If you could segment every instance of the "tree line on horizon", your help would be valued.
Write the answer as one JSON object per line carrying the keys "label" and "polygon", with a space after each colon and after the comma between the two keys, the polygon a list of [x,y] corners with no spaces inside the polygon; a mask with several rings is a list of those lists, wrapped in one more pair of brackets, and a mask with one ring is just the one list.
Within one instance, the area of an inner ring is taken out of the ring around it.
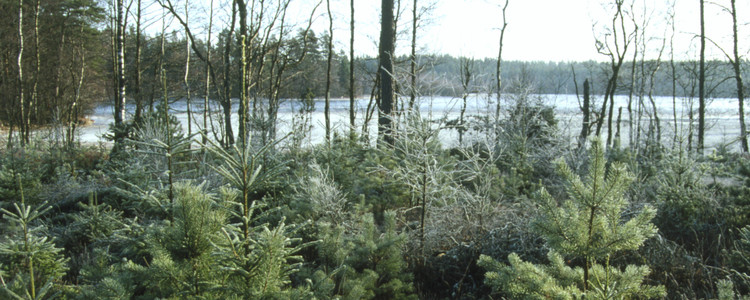
{"label": "tree line on horizon", "polygon": [[[267,14],[250,15],[254,28],[249,28],[238,2],[221,8],[232,18],[226,28],[213,22],[214,5],[198,25],[190,24],[190,2],[159,1],[142,5],[139,0],[119,7],[119,2],[61,1],[6,1],[2,2],[4,17],[3,70],[0,88],[3,92],[0,120],[5,127],[19,131],[22,141],[27,141],[32,126],[58,124],[68,128],[68,141],[73,142],[75,129],[89,109],[102,101],[112,101],[121,112],[123,100],[137,105],[133,120],[137,122],[145,111],[153,111],[158,100],[189,98],[199,103],[205,98],[220,102],[225,122],[223,143],[230,144],[237,137],[228,120],[232,101],[244,102],[240,129],[251,126],[250,118],[261,118],[256,123],[265,132],[275,127],[275,113],[281,101],[351,96],[372,98],[364,117],[373,115],[381,97],[378,71],[380,63],[378,59],[334,48],[331,38],[333,30],[316,34],[310,27],[285,25],[287,1],[264,5]],[[538,62],[504,61],[500,58],[472,58],[416,52],[416,32],[422,19],[428,17],[431,2],[415,8],[400,7],[394,17],[394,41],[412,43],[412,53],[394,55],[394,95],[403,102],[390,105],[401,109],[417,95],[435,95],[459,97],[466,93],[496,95],[501,77],[506,79],[501,88],[507,93],[517,86],[531,87],[538,94],[583,94],[583,81],[589,80],[589,93],[606,97],[616,94],[638,99],[634,105],[648,106],[647,96],[670,96],[696,98],[738,98],[738,87],[733,80],[746,72],[747,60],[739,56],[735,59],[726,51],[729,61],[713,60],[701,64],[700,60],[674,61],[674,49],[667,49],[667,36],[662,37],[661,47],[643,37],[651,37],[650,29],[639,24],[635,16],[624,17],[623,11],[634,9],[622,1],[613,1],[611,8],[617,21],[628,26],[613,29],[597,43],[601,54],[613,58],[612,62]],[[161,7],[161,16],[147,20],[141,18],[147,4]],[[648,46],[660,51],[658,58],[647,58],[643,49]],[[252,37],[243,56],[242,30]],[[309,15],[325,14],[322,0]],[[258,109],[257,99],[270,99],[270,107]],[[167,31],[166,18],[183,30]],[[609,111],[607,128],[612,128],[613,114]],[[608,53],[606,49],[620,49],[621,53]],[[403,27],[412,28],[410,38]],[[354,124],[352,107],[349,126]],[[151,34],[144,33],[147,21]],[[206,42],[212,33],[214,44]],[[152,29],[161,26],[161,33]],[[122,9],[122,20],[117,19]]]}

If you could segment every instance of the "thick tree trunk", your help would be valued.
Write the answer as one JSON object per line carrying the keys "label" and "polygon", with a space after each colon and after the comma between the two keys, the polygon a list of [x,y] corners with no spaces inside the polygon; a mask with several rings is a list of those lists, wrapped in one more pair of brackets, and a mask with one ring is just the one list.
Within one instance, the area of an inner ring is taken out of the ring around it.
{"label": "thick tree trunk", "polygon": [[393,68],[392,57],[394,48],[394,17],[393,12],[394,0],[381,0],[381,26],[379,50],[379,65],[380,87],[380,97],[378,127],[378,134],[386,144],[392,145],[394,141],[393,136],[392,120],[393,96]]}

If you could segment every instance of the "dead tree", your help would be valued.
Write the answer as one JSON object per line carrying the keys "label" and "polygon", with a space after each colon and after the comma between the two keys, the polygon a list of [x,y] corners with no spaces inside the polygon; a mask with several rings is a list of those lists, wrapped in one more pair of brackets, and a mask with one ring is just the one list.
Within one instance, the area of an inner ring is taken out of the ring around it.
{"label": "dead tree", "polygon": [[605,91],[604,99],[596,128],[596,136],[600,135],[604,120],[607,119],[608,132],[606,146],[612,146],[613,128],[612,124],[613,116],[614,96],[617,90],[619,73],[623,64],[628,49],[633,40],[635,30],[629,33],[627,32],[626,17],[624,9],[624,0],[614,0],[614,7],[615,11],[611,20],[611,26],[608,33],[602,38],[597,38],[596,43],[597,51],[601,54],[608,56],[610,60],[610,65],[611,71]]}

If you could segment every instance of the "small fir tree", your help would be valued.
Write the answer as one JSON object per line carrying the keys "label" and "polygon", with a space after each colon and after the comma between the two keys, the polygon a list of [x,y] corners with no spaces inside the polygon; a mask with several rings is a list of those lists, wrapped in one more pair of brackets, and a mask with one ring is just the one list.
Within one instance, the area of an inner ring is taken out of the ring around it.
{"label": "small fir tree", "polygon": [[[486,283],[496,290],[503,290],[514,298],[537,299],[553,298],[558,299],[610,299],[651,298],[665,295],[664,287],[643,285],[643,279],[650,271],[648,267],[628,265],[624,271],[610,264],[610,257],[619,251],[636,250],[657,231],[651,220],[657,211],[648,205],[628,220],[623,220],[623,210],[629,204],[623,195],[633,179],[622,164],[612,164],[607,172],[607,165],[600,141],[595,140],[591,147],[589,173],[583,181],[563,162],[558,162],[559,173],[566,179],[566,190],[570,198],[559,203],[544,189],[540,190],[539,217],[533,222],[534,230],[544,237],[551,250],[549,254],[550,266],[540,266],[522,261],[515,253],[509,256],[510,266],[501,264],[486,256],[480,257],[479,264],[490,271],[486,273]],[[572,268],[567,265],[565,259],[581,259],[585,266]]]}

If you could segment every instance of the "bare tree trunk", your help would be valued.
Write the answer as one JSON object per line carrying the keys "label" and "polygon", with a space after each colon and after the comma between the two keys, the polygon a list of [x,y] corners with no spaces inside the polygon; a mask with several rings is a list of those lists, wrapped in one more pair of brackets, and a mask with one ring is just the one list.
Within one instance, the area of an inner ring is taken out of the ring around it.
{"label": "bare tree trunk", "polygon": [[590,87],[589,80],[585,79],[583,86],[583,105],[582,109],[583,117],[581,132],[579,138],[579,148],[582,149],[585,144],[587,139],[589,135],[590,125]]}
{"label": "bare tree trunk", "polygon": [[500,35],[498,55],[496,65],[496,87],[497,99],[495,115],[495,120],[496,124],[499,119],[500,115],[502,88],[502,76],[501,72],[502,62],[503,43],[505,31],[508,25],[506,15],[506,11],[510,0],[506,0],[504,5],[502,9],[503,20],[503,24]]}
{"label": "bare tree trunk", "polygon": [[[81,42],[80,49],[81,65],[79,77],[77,86],[74,92],[74,97],[68,112],[68,120],[67,145],[70,149],[74,146],[75,132],[77,127],[79,106],[78,104],[80,101],[82,89],[83,84],[85,75],[86,67],[86,52],[85,45]],[[83,27],[81,27],[81,31],[83,31]]]}
{"label": "bare tree trunk", "polygon": [[386,144],[391,145],[394,143],[393,134],[392,116],[393,100],[393,63],[392,58],[394,47],[394,17],[393,12],[394,0],[381,0],[381,26],[379,51],[380,98],[378,125],[378,134]]}
{"label": "bare tree trunk", "polygon": [[350,53],[349,76],[349,89],[350,105],[349,109],[350,131],[350,137],[354,140],[355,132],[355,83],[354,66],[355,64],[354,47],[355,19],[354,21],[354,0],[350,0],[350,9],[351,13],[350,20]]}
{"label": "bare tree trunk", "polygon": [[[26,127],[31,128],[32,111],[34,111],[34,118],[39,122],[38,108],[39,104],[38,85],[39,81],[39,77],[41,73],[41,67],[39,35],[39,15],[41,8],[40,1],[36,0],[35,5],[34,27],[35,47],[35,59],[36,61],[34,81],[32,92],[32,96],[28,104],[29,106],[27,113],[26,120]],[[27,142],[29,141],[28,130],[27,131],[27,137],[26,135]]]}
{"label": "bare tree trunk", "polygon": [[141,24],[142,10],[141,6],[142,0],[137,0],[136,27],[136,45],[135,64],[136,72],[135,76],[134,93],[134,99],[136,107],[134,117],[135,123],[140,123],[142,120],[143,105],[143,101],[141,93],[141,83],[142,79],[141,60],[142,49],[141,44],[142,33],[141,32]]}
{"label": "bare tree trunk", "polygon": [[467,106],[467,99],[469,95],[471,87],[471,82],[473,78],[474,68],[474,61],[475,60],[463,57],[459,60],[460,66],[461,84],[463,89],[462,100],[462,106],[460,112],[459,119],[457,124],[457,128],[459,133],[459,146],[463,144],[463,136],[466,129],[464,118]]}
{"label": "bare tree trunk", "polygon": [[699,80],[699,100],[698,141],[697,150],[699,153],[703,153],[704,146],[705,126],[705,109],[706,103],[705,96],[705,60],[706,38],[705,33],[704,10],[704,0],[700,0],[700,26],[701,30],[700,37],[700,46],[701,44],[700,53]]}
{"label": "bare tree trunk", "polygon": [[224,57],[223,56],[224,64],[224,74],[223,78],[224,82],[224,98],[222,102],[222,106],[224,117],[225,133],[223,146],[228,147],[234,144],[234,137],[231,120],[231,96],[230,73],[230,60],[231,48],[235,27],[237,12],[237,2],[233,0],[232,11],[232,16],[230,24],[230,28],[225,42]]}
{"label": "bare tree trunk", "polygon": [[637,30],[634,36],[634,50],[633,59],[631,63],[631,82],[629,91],[628,102],[628,106],[627,106],[629,121],[628,119],[629,139],[629,145],[630,149],[635,149],[636,145],[635,137],[634,122],[634,118],[632,105],[636,82],[636,73],[638,49],[638,35]]}
{"label": "bare tree trunk", "polygon": [[333,53],[333,18],[330,7],[330,0],[326,0],[327,11],[329,20],[329,32],[327,48],[327,63],[325,95],[324,113],[325,119],[325,125],[326,141],[330,146],[331,138],[330,111],[330,99],[331,77],[331,73]]}
{"label": "bare tree trunk", "polygon": [[240,19],[240,32],[239,36],[241,40],[241,67],[240,72],[241,84],[239,114],[239,119],[238,138],[243,148],[246,145],[249,131],[248,132],[249,112],[249,101],[248,88],[250,73],[248,70],[249,63],[247,58],[248,54],[247,52],[248,44],[253,42],[248,40],[248,35],[247,6],[244,0],[234,0],[238,8]]}
{"label": "bare tree trunk", "polygon": [[376,107],[379,107],[379,100],[375,98],[380,97],[376,92],[380,84],[379,73],[376,73],[373,85],[371,89],[369,101],[364,113],[364,118],[362,126],[362,138],[369,143],[370,139],[369,134],[369,123],[372,119],[372,115],[373,115]]}
{"label": "bare tree trunk", "polygon": [[677,116],[676,99],[676,84],[677,86],[676,70],[674,58],[674,46],[675,24],[675,18],[673,9],[670,13],[670,23],[671,27],[670,44],[670,62],[671,78],[672,96],[672,100],[673,108],[672,106],[673,118],[673,128],[674,132],[673,137],[673,145],[677,144],[678,134]]}
{"label": "bare tree trunk", "polygon": [[655,87],[655,80],[657,71],[660,69],[662,62],[662,57],[664,50],[666,46],[666,38],[662,40],[662,44],[657,58],[655,62],[656,65],[652,68],[649,78],[649,87],[648,96],[653,108],[653,114],[656,130],[656,138],[657,146],[661,146],[661,124],[658,112],[658,108],[653,95]]}
{"label": "bare tree trunk", "polygon": [[418,0],[413,0],[412,14],[413,20],[412,19],[411,45],[410,68],[410,93],[409,110],[413,109],[416,99],[417,93],[416,78],[417,80],[416,59],[416,34],[418,23],[418,16],[417,12],[418,6]]}
{"label": "bare tree trunk", "polygon": [[[186,47],[185,51],[186,56],[185,67],[184,79],[184,83],[186,90],[186,108],[187,112],[188,132],[188,136],[192,135],[192,123],[191,94],[191,89],[189,81],[190,62],[191,58],[191,52],[190,39],[186,34]],[[189,1],[185,0],[185,25],[189,24]]]}
{"label": "bare tree trunk", "polygon": [[20,132],[20,140],[21,146],[25,146],[27,139],[26,139],[28,128],[26,125],[27,123],[25,119],[25,105],[23,82],[24,81],[23,74],[23,62],[22,64],[24,48],[23,23],[23,0],[18,0],[19,6],[18,14],[19,18],[18,25],[19,45],[19,49],[17,57],[18,75],[18,89],[20,113],[20,122],[19,126]]}
{"label": "bare tree trunk", "polygon": [[118,127],[115,134],[115,143],[120,144],[124,137],[122,134],[122,128],[124,124],[125,118],[126,93],[125,84],[125,57],[124,36],[125,32],[123,0],[116,0],[117,6],[116,35],[115,39],[116,47],[116,57],[117,61],[116,74],[117,78],[116,81],[117,93],[115,107],[115,114],[114,118],[115,126]]}
{"label": "bare tree trunk", "polygon": [[735,2],[735,0],[731,0],[731,12],[733,23],[733,49],[734,59],[732,63],[735,75],[739,105],[740,138],[741,150],[746,153],[748,152],[748,143],[744,113],[744,90],[741,69],[741,59],[739,55],[738,48],[737,12]]}
{"label": "bare tree trunk", "polygon": [[[596,135],[600,134],[605,119],[607,119],[608,130],[606,147],[612,146],[613,128],[612,124],[613,116],[614,97],[617,90],[619,72],[622,66],[629,46],[632,41],[632,34],[626,33],[625,18],[626,13],[623,10],[624,0],[615,0],[616,9],[611,21],[611,45],[607,35],[603,40],[597,40],[597,46],[599,53],[609,56],[611,67],[611,72],[605,91],[604,100],[602,104],[602,108],[597,122]],[[637,25],[635,30],[637,33]],[[609,101],[609,106],[606,102]]]}
{"label": "bare tree trunk", "polygon": [[622,115],[622,111],[623,107],[619,106],[621,107],[618,107],[618,114],[616,124],[616,130],[613,145],[619,146],[621,142],[620,137],[621,121]]}
{"label": "bare tree trunk", "polygon": [[[205,81],[204,99],[203,108],[203,127],[201,141],[204,148],[208,141],[208,124],[210,105],[209,107],[210,85],[210,69],[207,62],[206,64]],[[206,42],[206,59],[209,63],[211,60],[211,42],[213,19],[213,5],[215,1],[211,0],[210,5],[209,19],[208,30],[208,34]]]}

